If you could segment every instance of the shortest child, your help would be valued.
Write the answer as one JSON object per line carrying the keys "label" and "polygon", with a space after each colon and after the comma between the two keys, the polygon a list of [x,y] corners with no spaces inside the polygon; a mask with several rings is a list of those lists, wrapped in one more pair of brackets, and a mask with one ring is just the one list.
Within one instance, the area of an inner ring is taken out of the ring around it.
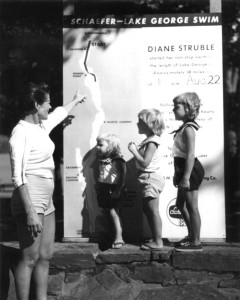
{"label": "shortest child", "polygon": [[182,126],[176,131],[175,130],[173,151],[175,172],[173,182],[174,186],[178,188],[178,191],[176,205],[180,211],[186,224],[188,231],[188,236],[179,242],[176,251],[202,251],[202,247],[200,237],[201,220],[198,205],[198,191],[204,176],[204,169],[200,162],[196,157],[195,152],[195,145],[196,135],[195,131],[199,129],[199,126],[195,120],[199,113],[200,105],[200,99],[196,93],[188,92],[179,95],[173,99],[174,108],[173,109],[175,119],[183,122]]}
{"label": "shortest child", "polygon": [[129,143],[128,149],[133,155],[135,159],[138,172],[137,177],[143,203],[143,211],[147,219],[149,225],[152,232],[153,239],[140,245],[142,250],[158,250],[163,247],[162,234],[162,221],[159,212],[159,198],[165,183],[161,171],[161,159],[163,155],[160,145],[161,145],[161,139],[160,137],[165,128],[163,117],[162,113],[156,109],[144,109],[138,113],[138,121],[137,125],[139,134],[143,134],[147,137],[137,147],[134,142]]}
{"label": "shortest child", "polygon": [[98,181],[97,196],[99,207],[104,208],[109,214],[113,222],[114,227],[115,231],[115,237],[111,248],[117,249],[121,248],[124,244],[122,233],[122,228],[120,216],[119,212],[119,208],[122,204],[124,185],[126,174],[126,163],[121,154],[119,138],[115,134],[109,133],[105,133],[98,136],[97,141],[98,170]]}

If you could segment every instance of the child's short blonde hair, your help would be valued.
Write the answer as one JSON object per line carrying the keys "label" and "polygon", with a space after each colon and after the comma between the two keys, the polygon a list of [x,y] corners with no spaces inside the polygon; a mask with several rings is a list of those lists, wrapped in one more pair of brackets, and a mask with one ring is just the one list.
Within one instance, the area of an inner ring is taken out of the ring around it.
{"label": "child's short blonde hair", "polygon": [[116,134],[112,133],[101,133],[97,138],[97,142],[101,141],[102,140],[106,141],[108,144],[109,155],[110,154],[119,155],[121,155],[120,142],[119,138]]}
{"label": "child's short blonde hair", "polygon": [[150,109],[143,109],[143,110],[139,112],[138,117],[140,119],[144,122],[153,133],[159,136],[162,134],[165,128],[164,120],[163,118],[163,114],[158,110],[154,108]]}
{"label": "child's short blonde hair", "polygon": [[183,93],[177,96],[173,99],[174,104],[183,104],[190,120],[193,120],[198,116],[201,103],[201,102],[198,95],[194,92],[185,92],[187,93]]}

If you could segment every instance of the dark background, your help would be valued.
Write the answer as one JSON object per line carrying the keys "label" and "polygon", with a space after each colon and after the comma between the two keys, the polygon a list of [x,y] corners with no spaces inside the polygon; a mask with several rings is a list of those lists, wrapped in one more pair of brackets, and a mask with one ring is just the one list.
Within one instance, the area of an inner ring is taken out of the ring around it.
{"label": "dark background", "polygon": [[[19,117],[19,108],[21,104],[20,94],[25,84],[30,81],[35,83],[44,82],[48,83],[51,89],[51,98],[52,106],[55,107],[62,104],[62,73],[63,67],[62,44],[62,23],[63,9],[67,7],[70,3],[59,1],[2,1],[0,3],[0,154],[7,151],[6,141]],[[236,0],[223,0],[222,4],[223,28],[223,55],[224,77],[224,112],[225,154],[225,178],[226,200],[227,241],[240,241],[240,192],[239,161],[240,116],[239,112],[240,102],[239,68],[240,60],[240,3]],[[162,0],[155,1],[145,0],[132,1],[128,0],[90,0],[86,1],[82,0],[76,6],[75,14],[89,14],[93,16],[105,14],[135,14],[196,13],[209,12],[209,0],[182,1]],[[62,203],[63,203],[59,172],[59,168],[62,155],[62,129],[59,125],[50,135],[56,146],[54,156],[56,167],[56,188],[54,197],[57,219],[57,240],[62,238],[62,224],[63,220]],[[10,212],[9,199],[0,199],[1,212],[0,229],[0,240],[10,240],[16,237]]]}

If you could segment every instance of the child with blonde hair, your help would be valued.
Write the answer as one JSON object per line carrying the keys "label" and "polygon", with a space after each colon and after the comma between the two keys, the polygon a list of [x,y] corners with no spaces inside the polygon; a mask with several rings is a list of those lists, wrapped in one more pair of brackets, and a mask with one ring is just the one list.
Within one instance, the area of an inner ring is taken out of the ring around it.
{"label": "child with blonde hair", "polygon": [[202,247],[200,237],[201,220],[198,205],[198,190],[204,176],[204,170],[200,162],[195,155],[195,130],[199,130],[199,126],[195,121],[195,120],[199,113],[200,105],[200,100],[197,94],[188,92],[179,95],[173,99],[174,106],[173,110],[176,120],[180,120],[184,123],[179,129],[175,131],[173,151],[174,161],[174,168],[175,170],[173,182],[174,186],[178,188],[178,191],[176,205],[180,211],[186,224],[188,231],[188,236],[179,242],[176,248],[176,251],[202,251]]}
{"label": "child with blonde hair", "polygon": [[128,149],[133,155],[135,159],[138,172],[137,177],[140,190],[143,201],[143,211],[146,217],[153,235],[153,239],[141,245],[141,250],[157,250],[163,248],[162,233],[162,223],[159,211],[159,196],[163,189],[165,183],[161,172],[161,162],[162,152],[160,147],[161,143],[161,135],[165,128],[163,117],[162,113],[156,109],[144,109],[138,113],[138,123],[137,123],[139,134],[143,134],[147,136],[137,147],[134,142],[129,143]]}
{"label": "child with blonde hair", "polygon": [[97,196],[99,207],[104,208],[109,214],[113,222],[114,227],[115,231],[115,235],[114,240],[112,244],[112,248],[117,249],[121,248],[124,244],[122,233],[122,228],[119,210],[122,204],[122,196],[124,189],[124,185],[126,174],[126,163],[121,154],[120,145],[119,139],[116,134],[108,133],[103,133],[97,137],[97,145],[98,167],[98,179]]}

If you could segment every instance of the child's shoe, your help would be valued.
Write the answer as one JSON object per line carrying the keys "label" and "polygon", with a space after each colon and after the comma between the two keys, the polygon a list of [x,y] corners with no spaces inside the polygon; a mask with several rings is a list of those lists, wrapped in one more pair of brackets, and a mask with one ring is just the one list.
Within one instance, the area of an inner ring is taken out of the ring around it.
{"label": "child's shoe", "polygon": [[184,245],[176,247],[175,250],[179,252],[198,252],[203,251],[202,246],[202,244],[197,245],[189,242],[185,243]]}
{"label": "child's shoe", "polygon": [[189,236],[185,236],[183,239],[175,243],[175,247],[183,246],[185,244],[191,241],[191,238]]}

